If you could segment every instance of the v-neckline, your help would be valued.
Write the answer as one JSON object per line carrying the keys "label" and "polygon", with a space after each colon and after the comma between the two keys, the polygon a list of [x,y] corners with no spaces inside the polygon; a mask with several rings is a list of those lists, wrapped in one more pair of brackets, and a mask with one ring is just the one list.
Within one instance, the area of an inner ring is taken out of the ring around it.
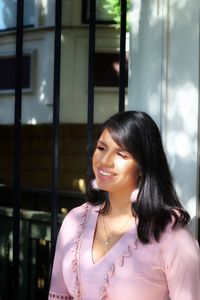
{"label": "v-neckline", "polygon": [[85,245],[89,251],[87,251],[88,255],[90,256],[88,261],[90,262],[92,266],[96,266],[102,263],[109,263],[112,259],[113,261],[113,257],[119,256],[127,249],[128,245],[135,241],[136,239],[136,233],[134,235],[134,231],[136,232],[136,228],[135,221],[128,230],[128,231],[123,234],[119,239],[102,257],[95,262],[94,263],[93,256],[93,245],[97,224],[99,213],[100,206],[95,206],[90,209],[88,220],[86,225],[85,236],[84,238],[86,245]]}

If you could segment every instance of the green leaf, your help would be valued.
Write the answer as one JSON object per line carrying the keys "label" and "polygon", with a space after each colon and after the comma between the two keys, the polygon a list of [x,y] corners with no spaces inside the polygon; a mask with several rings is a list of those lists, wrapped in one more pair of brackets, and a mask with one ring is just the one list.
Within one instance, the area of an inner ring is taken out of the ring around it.
{"label": "green leaf", "polygon": [[[104,0],[103,9],[104,7],[108,14],[112,15],[114,20],[116,23],[116,28],[118,28],[120,27],[120,23],[121,5],[121,1],[119,0]],[[129,19],[130,19],[129,15],[131,11],[132,7],[132,2],[131,0],[127,0],[127,32],[129,29]]]}

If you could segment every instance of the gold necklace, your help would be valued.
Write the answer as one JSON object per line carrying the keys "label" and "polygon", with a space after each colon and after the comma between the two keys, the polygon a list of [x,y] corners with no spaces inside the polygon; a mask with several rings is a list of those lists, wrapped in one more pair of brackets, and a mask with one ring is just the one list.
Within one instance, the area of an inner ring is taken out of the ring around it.
{"label": "gold necklace", "polygon": [[104,231],[106,236],[106,240],[104,241],[103,242],[106,247],[109,247],[110,243],[110,237],[108,233],[107,232],[105,224],[104,215],[103,218],[103,223]]}
{"label": "gold necklace", "polygon": [[[113,235],[111,232],[110,235],[107,231],[105,223],[104,214],[102,217],[103,221],[104,233],[105,231],[106,238],[103,242],[106,247],[109,247],[110,245],[111,240]],[[120,233],[125,226],[129,223],[131,219],[129,219],[125,221],[120,228],[118,232],[119,232],[120,235]]]}

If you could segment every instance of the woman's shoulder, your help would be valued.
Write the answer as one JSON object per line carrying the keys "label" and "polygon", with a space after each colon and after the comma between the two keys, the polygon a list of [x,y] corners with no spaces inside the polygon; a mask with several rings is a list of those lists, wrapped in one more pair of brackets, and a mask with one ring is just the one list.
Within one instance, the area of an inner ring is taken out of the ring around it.
{"label": "woman's shoulder", "polygon": [[160,245],[164,254],[165,257],[170,260],[175,256],[178,258],[179,257],[194,257],[198,258],[199,261],[200,258],[200,254],[198,241],[195,238],[190,231],[188,225],[183,226],[179,226],[173,227],[173,224],[169,224],[166,229],[164,233],[162,235],[160,241]]}
{"label": "woman's shoulder", "polygon": [[76,207],[69,211],[65,217],[64,218],[63,223],[62,221],[62,226],[69,226],[69,224],[73,226],[81,222],[81,219],[85,217],[90,209],[91,209],[91,204],[90,204],[86,202],[81,205]]}
{"label": "woman's shoulder", "polygon": [[[75,236],[82,225],[86,218],[91,205],[87,203],[85,203],[80,206],[74,208],[67,213],[62,222],[59,232],[59,238],[63,240],[68,239]],[[67,236],[66,234],[67,231]]]}
{"label": "woman's shoulder", "polygon": [[195,240],[189,228],[189,226],[188,224],[183,226],[179,224],[175,225],[174,221],[172,220],[166,227],[164,231],[161,235],[161,239],[160,240],[161,242],[165,242],[165,239],[168,243],[171,240],[178,243],[182,241],[191,240]]}
{"label": "woman's shoulder", "polygon": [[91,206],[92,205],[87,202],[83,203],[82,205],[75,207],[71,210],[69,211],[68,215],[77,215],[81,214],[87,210],[91,207]]}

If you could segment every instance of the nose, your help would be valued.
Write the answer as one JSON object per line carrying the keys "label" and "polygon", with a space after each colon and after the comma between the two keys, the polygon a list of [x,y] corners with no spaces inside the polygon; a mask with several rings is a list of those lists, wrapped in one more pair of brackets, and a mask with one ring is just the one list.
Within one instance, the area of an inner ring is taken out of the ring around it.
{"label": "nose", "polygon": [[101,163],[103,167],[108,167],[110,168],[114,166],[114,158],[112,153],[108,151],[109,152],[104,153],[103,157],[102,155]]}

